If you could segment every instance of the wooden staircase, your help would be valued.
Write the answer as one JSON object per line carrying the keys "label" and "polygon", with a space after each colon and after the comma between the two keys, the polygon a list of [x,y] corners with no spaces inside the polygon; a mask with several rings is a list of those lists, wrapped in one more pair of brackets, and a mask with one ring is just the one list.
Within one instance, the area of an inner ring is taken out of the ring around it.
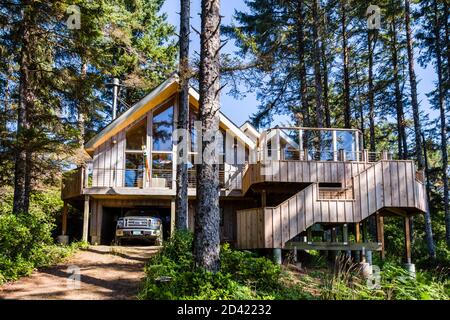
{"label": "wooden staircase", "polygon": [[344,188],[353,188],[353,199],[319,199],[319,182],[311,182],[308,186],[277,206],[241,210],[237,211],[237,247],[243,249],[272,248],[282,248],[293,238],[303,232],[316,223],[357,223],[378,212],[387,212],[397,214],[409,214],[426,211],[425,191],[423,183],[416,178],[414,162],[410,161],[401,161],[381,160],[345,180]]}

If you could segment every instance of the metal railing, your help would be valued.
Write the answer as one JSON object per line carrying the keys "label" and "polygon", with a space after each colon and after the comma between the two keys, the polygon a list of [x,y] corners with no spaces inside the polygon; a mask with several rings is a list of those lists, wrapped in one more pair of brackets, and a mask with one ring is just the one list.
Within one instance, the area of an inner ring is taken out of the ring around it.
{"label": "metal railing", "polygon": [[309,150],[285,149],[279,148],[281,149],[259,149],[257,158],[259,161],[276,160],[318,161],[344,161],[367,162],[376,162],[382,160],[391,160],[394,158],[392,153],[383,151],[379,152],[369,152],[368,150],[356,151],[349,151],[341,149],[337,151],[329,150],[323,150],[319,151],[315,150]]}
{"label": "metal railing", "polygon": [[[95,168],[87,171],[84,187],[86,188],[97,187],[119,187],[142,188],[170,188],[174,187],[174,171],[167,169],[153,169],[149,172],[144,169],[117,169]],[[219,170],[219,186],[222,188],[226,188],[229,182],[236,174],[240,174],[241,177],[243,169],[233,170]],[[188,170],[188,188],[195,188],[197,183],[196,169]]]}

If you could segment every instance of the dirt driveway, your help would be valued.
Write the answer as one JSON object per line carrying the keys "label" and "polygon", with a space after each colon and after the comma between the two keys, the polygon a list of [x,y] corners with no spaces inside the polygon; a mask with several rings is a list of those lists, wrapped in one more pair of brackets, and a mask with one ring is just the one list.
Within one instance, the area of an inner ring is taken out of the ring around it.
{"label": "dirt driveway", "polygon": [[[116,299],[135,299],[139,286],[144,275],[143,268],[146,260],[157,251],[158,247],[121,247],[99,246],[90,246],[89,248],[78,252],[64,263],[53,267],[36,271],[29,277],[25,277],[15,282],[6,284],[0,287],[0,299],[80,299],[93,300]],[[77,281],[77,268],[79,268],[79,281]]]}

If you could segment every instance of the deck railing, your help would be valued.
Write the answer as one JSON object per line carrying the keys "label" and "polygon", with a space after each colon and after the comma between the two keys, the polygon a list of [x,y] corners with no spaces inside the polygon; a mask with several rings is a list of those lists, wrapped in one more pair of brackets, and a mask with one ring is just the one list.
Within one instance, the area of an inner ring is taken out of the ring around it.
{"label": "deck railing", "polygon": [[260,161],[270,160],[268,161],[279,160],[308,161],[345,161],[368,162],[376,162],[382,160],[392,160],[394,157],[393,153],[385,151],[375,152],[371,152],[367,150],[357,151],[347,151],[342,149],[337,151],[329,150],[323,150],[319,151],[315,150],[307,150],[305,149],[301,150],[288,148],[283,149],[263,149],[259,151],[257,159]]}

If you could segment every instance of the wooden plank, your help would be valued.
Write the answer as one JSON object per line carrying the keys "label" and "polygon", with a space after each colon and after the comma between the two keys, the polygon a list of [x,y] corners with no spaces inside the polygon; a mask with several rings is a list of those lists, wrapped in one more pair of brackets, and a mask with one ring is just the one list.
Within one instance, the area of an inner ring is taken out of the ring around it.
{"label": "wooden plank", "polygon": [[281,248],[282,246],[282,229],[281,216],[281,212],[280,207],[277,207],[273,209],[273,244],[274,248]]}
{"label": "wooden plank", "polygon": [[346,222],[345,215],[345,209],[344,202],[342,201],[336,201],[337,207],[337,222]]}
{"label": "wooden plank", "polygon": [[397,208],[400,204],[399,183],[399,179],[398,181],[399,176],[398,171],[398,167],[397,162],[390,162],[390,166],[391,182],[392,182],[391,186],[392,190],[392,206]]}
{"label": "wooden plank", "polygon": [[302,162],[294,161],[296,162],[293,162],[295,166],[296,170],[295,169],[296,177],[296,182],[303,182],[302,167],[303,167]]}
{"label": "wooden plank", "polygon": [[280,181],[288,181],[288,166],[286,161],[280,161]]}
{"label": "wooden plank", "polygon": [[289,204],[286,202],[285,202],[281,204],[282,225],[281,231],[283,232],[281,233],[282,239],[281,237],[282,244],[283,244],[289,240],[290,240],[289,233]]}
{"label": "wooden plank", "polygon": [[295,247],[299,250],[318,250],[341,251],[345,251],[349,250],[354,251],[361,251],[363,247],[366,250],[377,251],[381,251],[381,244],[372,242],[358,243],[350,243],[346,244],[338,242],[314,242],[310,243],[306,242],[288,242],[285,247],[286,249],[290,249]]}
{"label": "wooden plank", "polygon": [[287,176],[288,174],[288,179],[286,179],[290,182],[295,182],[296,180],[296,163],[292,161],[289,161],[288,164],[288,171]]}
{"label": "wooden plank", "polygon": [[353,211],[353,207],[354,201],[346,201],[344,202],[345,208],[345,221],[351,223],[349,222],[354,222],[355,220]]}
{"label": "wooden plank", "polygon": [[294,237],[298,234],[297,229],[298,231],[297,220],[298,211],[297,208],[297,198],[296,196],[289,198],[289,204],[288,208],[289,212],[289,237],[292,238]]}
{"label": "wooden plank", "polygon": [[269,209],[267,208],[265,209],[264,210],[264,230],[265,248],[272,248],[274,247],[273,236],[273,209]]}
{"label": "wooden plank", "polygon": [[415,183],[414,165],[411,161],[410,163],[407,163],[406,170],[406,181],[408,190],[407,191],[407,206],[410,207],[414,207],[415,200],[414,196],[415,192],[414,193]]}
{"label": "wooden plank", "polygon": [[336,201],[330,201],[329,204],[329,220],[330,222],[334,222],[338,221],[338,215],[337,210],[338,210]]}
{"label": "wooden plank", "polygon": [[297,211],[297,235],[305,230],[304,226],[305,220],[304,201],[304,191],[297,193],[296,197]]}
{"label": "wooden plank", "polygon": [[258,244],[258,248],[265,248],[265,242],[264,244],[265,238],[265,233],[264,214],[264,209],[259,209],[258,212],[258,216],[259,232],[258,237],[259,235]]}
{"label": "wooden plank", "polygon": [[402,207],[407,207],[407,186],[408,182],[406,179],[406,163],[404,162],[398,162],[397,164],[398,168],[398,172],[399,192],[399,206]]}
{"label": "wooden plank", "polygon": [[389,167],[390,169],[390,167],[388,162],[382,161],[384,162],[381,162],[383,174],[383,192],[384,206],[390,207],[392,203],[391,186],[391,179]]}
{"label": "wooden plank", "polygon": [[383,202],[383,193],[384,195],[383,188],[383,184],[384,186],[383,180],[382,161],[375,166],[375,167],[376,191],[376,206],[377,210],[383,207],[384,206]]}
{"label": "wooden plank", "polygon": [[306,161],[302,163],[302,169],[303,181],[301,182],[312,182],[310,174],[310,162],[306,162]]}
{"label": "wooden plank", "polygon": [[325,170],[324,163],[322,162],[317,162],[316,164],[316,168],[315,173],[317,176],[317,181],[323,182],[324,181],[328,181],[328,179],[326,175]]}
{"label": "wooden plank", "polygon": [[367,192],[367,173],[363,173],[358,176],[359,180],[360,197],[361,209],[361,219],[365,219],[368,215]]}
{"label": "wooden plank", "polygon": [[375,173],[375,166],[371,166],[367,171],[367,188],[368,208],[368,213],[369,215],[375,212],[376,210],[376,193],[375,195],[376,189],[376,183],[375,178],[376,180]]}

